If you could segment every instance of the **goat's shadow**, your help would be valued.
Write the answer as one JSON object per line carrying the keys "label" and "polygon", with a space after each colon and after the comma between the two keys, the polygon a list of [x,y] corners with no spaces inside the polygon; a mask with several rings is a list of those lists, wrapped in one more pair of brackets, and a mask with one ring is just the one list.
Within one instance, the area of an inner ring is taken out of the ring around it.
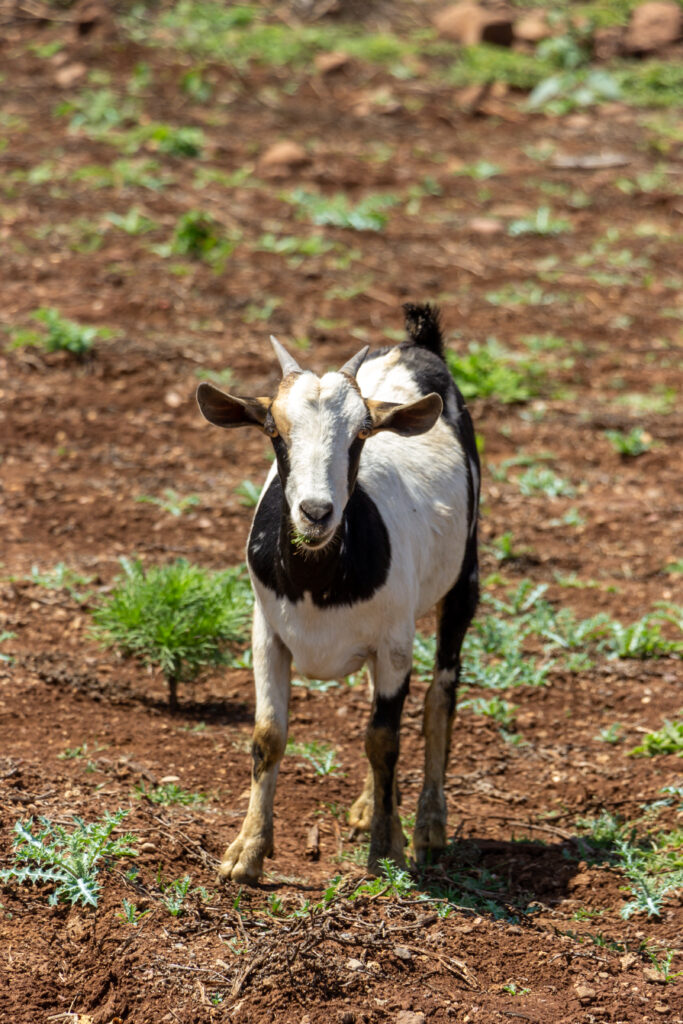
{"label": "goat's shadow", "polygon": [[579,863],[585,851],[581,837],[571,837],[549,843],[532,839],[509,840],[453,839],[438,863],[418,868],[416,874],[418,887],[428,896],[454,908],[470,910],[495,919],[514,919],[522,923],[544,906],[552,906],[571,896],[570,882],[580,871]]}

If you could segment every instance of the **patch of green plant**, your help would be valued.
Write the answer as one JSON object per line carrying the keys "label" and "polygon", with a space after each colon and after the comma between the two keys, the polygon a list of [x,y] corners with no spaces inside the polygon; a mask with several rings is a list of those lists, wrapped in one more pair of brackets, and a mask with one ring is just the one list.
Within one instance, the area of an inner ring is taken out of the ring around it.
{"label": "patch of green plant", "polygon": [[167,566],[144,568],[141,562],[122,559],[123,574],[93,614],[95,625],[93,634],[104,647],[116,647],[126,656],[136,657],[144,664],[161,670],[169,686],[169,706],[174,711],[177,707],[177,683],[194,680],[204,667],[231,663],[229,649],[242,640],[250,617],[253,597],[244,566],[222,572],[210,572],[181,559]]}
{"label": "patch of green plant", "polygon": [[466,46],[461,49],[458,61],[451,61],[444,75],[446,81],[457,88],[471,84],[485,84],[495,81],[505,82],[514,88],[524,90],[532,89],[545,79],[551,76],[554,70],[553,62],[540,60],[535,54],[525,54],[493,45],[482,44],[477,46]]}
{"label": "patch of green plant", "polygon": [[525,306],[544,306],[564,302],[569,298],[568,293],[562,292],[553,292],[545,291],[539,283],[529,280],[518,282],[508,282],[498,289],[484,293],[486,301],[493,305],[506,307]]}
{"label": "patch of green plant", "polygon": [[661,60],[651,58],[641,62],[627,61],[616,63],[613,67],[613,73],[622,97],[625,101],[634,105],[646,107],[676,107],[680,105],[680,97],[683,93],[683,68],[680,62]]}
{"label": "patch of green plant", "polygon": [[256,244],[257,251],[262,251],[289,256],[305,258],[325,254],[335,247],[334,243],[319,235],[311,235],[307,237],[293,236],[279,236],[273,233],[265,233],[260,236]]}
{"label": "patch of green plant", "polygon": [[[661,974],[663,983],[672,983],[678,978],[683,976],[683,971],[671,972],[671,966],[674,958],[678,952],[672,949],[656,950],[646,944],[643,951],[654,967]],[[661,959],[658,953],[662,953]]]}
{"label": "patch of green plant", "polygon": [[255,508],[258,503],[262,490],[262,486],[255,484],[251,480],[245,479],[235,489],[235,493],[239,496],[241,504],[246,507]]}
{"label": "patch of green plant", "polygon": [[36,564],[32,566],[30,576],[23,577],[33,584],[51,590],[62,590],[79,603],[85,603],[91,596],[93,591],[80,589],[86,587],[94,581],[95,577],[83,574],[71,568],[65,562],[59,562],[52,569],[41,572]]}
{"label": "patch of green plant", "polygon": [[154,191],[158,191],[171,182],[172,178],[167,173],[162,172],[157,161],[149,158],[140,158],[131,160],[123,159],[114,161],[106,165],[85,165],[72,172],[72,180],[85,182],[90,186],[96,188],[113,188],[118,190],[138,187]]}
{"label": "patch of green plant", "polygon": [[501,461],[497,466],[492,464],[489,468],[492,478],[497,481],[508,481],[508,469],[515,467],[523,467],[536,466],[538,462],[553,460],[555,456],[550,452],[545,451],[531,454],[521,451],[515,455]]}
{"label": "patch of green plant", "polygon": [[493,397],[504,404],[523,403],[540,393],[544,380],[544,371],[530,360],[501,346],[495,338],[488,338],[485,345],[472,342],[467,353],[460,355],[449,349],[446,353],[447,364],[459,388],[466,399],[477,397]]}
{"label": "patch of green plant", "polygon": [[502,168],[498,165],[486,160],[480,160],[471,164],[467,164],[456,169],[454,173],[459,176],[466,176],[478,181],[485,180],[498,176],[502,173]]}
{"label": "patch of green plant", "polygon": [[338,774],[341,766],[337,759],[337,751],[327,743],[316,741],[305,743],[299,743],[289,739],[285,750],[288,754],[302,758],[310,763],[313,767],[316,775],[324,776]]}
{"label": "patch of green plant", "polygon": [[634,458],[650,450],[653,444],[642,428],[634,427],[630,432],[626,433],[616,430],[606,430],[604,435],[608,438],[616,452],[625,458]]}
{"label": "patch of green plant", "polygon": [[147,799],[150,803],[168,806],[175,805],[190,806],[205,803],[207,799],[206,794],[183,789],[175,783],[163,783],[152,787],[148,789],[142,781],[135,786],[136,795],[141,799]]}
{"label": "patch of green plant", "polygon": [[619,723],[614,722],[607,727],[602,728],[598,734],[594,738],[599,741],[608,743],[611,745],[616,745],[622,742],[624,738],[624,727]]}
{"label": "patch of green plant", "polygon": [[629,756],[646,756],[650,757],[665,754],[676,754],[683,757],[683,721],[670,721],[666,720],[660,729],[646,734],[641,744],[629,751]]}
{"label": "patch of green plant", "polygon": [[91,326],[85,326],[62,317],[57,309],[44,307],[37,310],[31,314],[32,318],[44,326],[45,332],[38,332],[29,330],[16,332],[12,335],[11,344],[13,348],[28,345],[39,345],[49,352],[62,351],[68,352],[81,360],[89,354],[98,338],[105,337],[107,332]]}
{"label": "patch of green plant", "polygon": [[163,497],[158,497],[143,495],[136,497],[136,502],[152,504],[160,508],[175,518],[182,516],[189,509],[195,507],[200,504],[201,499],[196,495],[181,496],[174,490],[170,488],[166,488],[163,493]]}
{"label": "patch of green plant", "polygon": [[149,122],[116,134],[109,133],[108,142],[114,143],[127,153],[135,154],[143,146],[163,155],[188,159],[201,157],[205,146],[205,137],[202,129],[194,126],[180,126],[156,122]]}
{"label": "patch of green plant", "polygon": [[381,858],[379,862],[381,875],[374,879],[360,884],[351,894],[349,898],[353,900],[363,897],[375,898],[380,895],[385,895],[399,899],[407,897],[414,893],[416,888],[414,880],[409,871],[401,868],[390,858]]}
{"label": "patch of green plant", "polygon": [[[0,645],[8,641],[16,638],[16,634],[10,631],[2,630],[0,633]],[[0,652],[0,663],[12,664],[13,660],[13,656],[6,653]]]}
{"label": "patch of green plant", "polygon": [[514,237],[529,234],[544,236],[554,236],[572,231],[572,223],[566,219],[554,217],[549,206],[539,206],[533,215],[523,218],[515,219],[508,224],[507,233]]}
{"label": "patch of green plant", "polygon": [[192,888],[192,881],[189,875],[167,882],[163,880],[159,874],[157,878],[161,891],[161,902],[172,917],[181,917],[185,911],[185,901],[189,895],[197,895],[205,903],[209,902],[211,897],[205,887],[200,886]]}
{"label": "patch of green plant", "polygon": [[131,235],[138,235],[146,233],[155,229],[157,225],[153,220],[143,215],[139,207],[133,205],[125,214],[121,215],[114,212],[110,212],[105,215],[105,218],[116,227]]}
{"label": "patch of green plant", "polygon": [[520,987],[514,982],[510,982],[502,986],[502,990],[514,996],[528,995],[531,990],[527,987]]}
{"label": "patch of green plant", "polygon": [[118,127],[127,122],[136,122],[139,116],[139,104],[132,97],[121,97],[108,87],[96,89],[85,89],[57,107],[57,116],[70,116],[70,128],[74,130],[83,130],[89,133],[100,133]]}
{"label": "patch of green plant", "polygon": [[680,655],[683,651],[683,641],[669,639],[662,634],[663,623],[672,623],[680,632],[681,626],[679,618],[674,614],[668,613],[664,608],[646,615],[633,623],[623,624],[614,620],[604,642],[604,647],[610,657],[642,659]]}
{"label": "patch of green plant", "polygon": [[213,92],[213,87],[210,81],[206,77],[204,68],[197,66],[184,73],[181,77],[180,82],[180,86],[182,90],[189,98],[198,103],[205,104],[211,99]]}
{"label": "patch of green plant", "polygon": [[17,822],[14,827],[15,838],[14,842],[15,862],[10,868],[0,870],[0,879],[5,882],[16,881],[20,883],[45,884],[55,886],[47,901],[53,906],[62,901],[96,907],[101,887],[98,877],[100,862],[107,863],[110,859],[136,855],[132,845],[137,838],[129,833],[115,839],[110,838],[127,813],[122,809],[112,814],[107,813],[99,822],[87,823],[78,817],[74,817],[74,829],[69,833],[63,826],[50,822],[47,818],[39,817],[36,826],[32,817],[26,822]]}
{"label": "patch of green plant", "polygon": [[527,549],[515,549],[513,535],[509,530],[493,541],[490,546],[494,558],[502,563],[515,560],[521,557],[526,553]]}
{"label": "patch of green plant", "polygon": [[220,387],[228,387],[234,384],[234,372],[229,368],[221,370],[215,370],[204,367],[195,369],[195,376],[200,380],[206,380],[211,382]]}
{"label": "patch of green plant", "polygon": [[549,497],[572,497],[575,493],[575,489],[569,482],[546,467],[531,467],[517,478],[517,484],[522,494],[526,496],[530,496],[541,493]]}
{"label": "patch of green plant", "polygon": [[552,74],[538,83],[529,96],[526,106],[533,111],[541,110],[547,113],[561,116],[575,110],[621,99],[622,95],[622,87],[617,77],[610,71],[598,69],[568,71],[558,74]]}
{"label": "patch of green plant", "polygon": [[[183,49],[202,57],[212,57],[243,69],[250,62],[278,68],[310,67],[317,53],[341,50],[360,60],[390,66],[404,62],[416,50],[416,46],[389,32],[368,32],[365,27],[351,22],[334,23],[323,21],[293,24],[269,19],[267,10],[258,5],[242,4],[226,7],[201,0],[181,0],[159,16],[159,27],[166,45],[170,36],[175,48]],[[140,4],[122,19],[130,37],[144,43],[150,42],[149,9]]]}
{"label": "patch of green plant", "polygon": [[307,192],[302,189],[297,189],[285,197],[297,208],[300,216],[319,226],[330,226],[361,231],[381,231],[388,222],[387,210],[398,202],[397,197],[389,195],[368,195],[353,206],[345,194],[339,193],[329,196]]}
{"label": "patch of green plant", "polygon": [[655,389],[651,392],[647,393],[629,392],[623,395],[619,395],[616,400],[619,404],[626,405],[632,412],[640,414],[669,415],[674,409],[678,398],[676,389],[665,387],[660,390]]}
{"label": "patch of green plant", "polygon": [[[74,747],[67,747],[64,751],[57,755],[58,759],[63,760],[72,760],[89,758],[96,753],[106,749],[106,746],[100,745],[97,741],[92,748],[86,740],[82,743]],[[91,760],[88,765],[94,764]]]}
{"label": "patch of green plant", "polygon": [[469,709],[475,714],[482,715],[492,720],[499,728],[502,734],[507,736],[515,732],[516,716],[519,707],[502,698],[493,697],[491,698],[475,698],[464,701],[460,706]]}
{"label": "patch of green plant", "polygon": [[232,254],[239,239],[225,237],[219,224],[202,210],[191,210],[181,216],[176,225],[170,245],[158,247],[156,251],[162,256],[177,255],[186,256],[192,259],[203,260],[215,266]]}
{"label": "patch of green plant", "polygon": [[151,912],[150,910],[138,910],[136,904],[129,901],[124,897],[122,900],[122,911],[116,915],[126,923],[136,926],[141,920]]}

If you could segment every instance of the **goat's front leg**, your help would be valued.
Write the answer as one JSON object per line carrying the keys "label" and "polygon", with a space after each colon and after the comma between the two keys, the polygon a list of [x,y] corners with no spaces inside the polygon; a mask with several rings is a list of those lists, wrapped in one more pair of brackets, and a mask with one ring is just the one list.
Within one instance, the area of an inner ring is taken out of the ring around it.
{"label": "goat's front leg", "polygon": [[412,644],[410,640],[405,645],[378,652],[375,673],[375,690],[371,718],[367,729],[365,746],[372,774],[373,808],[368,869],[375,874],[381,874],[380,859],[388,858],[405,868],[405,840],[397,808],[397,787],[396,768],[399,752],[399,732],[402,709],[409,687]]}
{"label": "goat's front leg", "polygon": [[252,748],[253,768],[249,807],[239,835],[226,850],[218,872],[221,876],[242,883],[256,883],[262,872],[264,858],[273,856],[273,805],[279,765],[286,746],[291,667],[291,654],[267,623],[257,598],[255,603],[252,635],[256,706]]}

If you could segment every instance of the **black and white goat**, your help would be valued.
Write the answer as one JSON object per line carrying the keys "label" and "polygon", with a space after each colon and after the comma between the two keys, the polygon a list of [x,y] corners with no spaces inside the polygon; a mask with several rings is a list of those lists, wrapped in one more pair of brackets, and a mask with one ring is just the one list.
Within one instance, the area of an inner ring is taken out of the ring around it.
{"label": "black and white goat", "polygon": [[279,764],[285,750],[292,661],[300,672],[321,679],[339,678],[368,665],[374,700],[364,744],[370,766],[364,790],[349,812],[352,826],[371,829],[369,869],[376,872],[381,857],[404,864],[404,839],[396,804],[396,769],[401,711],[408,690],[416,619],[437,605],[438,645],[434,679],[427,693],[424,715],[425,779],[419,800],[413,843],[418,862],[437,854],[447,844],[444,780],[458,682],[460,648],[478,600],[477,521],[480,470],[471,418],[444,362],[438,312],[432,307],[406,305],[407,341],[396,347],[358,353],[338,371],[319,376],[303,370],[275,339],[271,339],[284,376],[273,399],[228,396],[207,382],[200,384],[197,397],[202,414],[220,427],[256,426],[271,438],[277,459],[265,483],[249,536],[247,554],[254,591],[253,656],[256,698],[251,797],[242,829],[224,855],[220,873],[239,882],[257,881],[265,858],[273,855],[273,804]]}

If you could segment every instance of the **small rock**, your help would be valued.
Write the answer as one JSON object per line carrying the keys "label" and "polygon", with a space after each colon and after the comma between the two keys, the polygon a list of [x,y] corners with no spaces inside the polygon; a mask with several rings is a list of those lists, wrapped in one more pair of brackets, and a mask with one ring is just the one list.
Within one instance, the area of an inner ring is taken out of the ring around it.
{"label": "small rock", "polygon": [[338,1017],[340,1024],[354,1024],[355,1020],[355,1014],[351,1011],[347,1010],[340,1013]]}
{"label": "small rock", "polygon": [[364,969],[364,964],[359,960],[354,958],[350,958],[347,962],[346,966],[347,970],[352,971],[359,971]]}
{"label": "small rock", "polygon": [[658,1002],[653,1005],[653,1009],[656,1013],[661,1014],[669,1014],[669,1006],[662,1003]]}
{"label": "small rock", "polygon": [[156,852],[156,845],[152,842],[148,841],[141,844],[139,848],[141,853],[152,853]]}
{"label": "small rock", "polygon": [[175,391],[169,389],[164,396],[164,400],[165,404],[174,409],[179,408],[183,404],[184,398]]}
{"label": "small rock", "polygon": [[652,966],[644,968],[643,975],[648,982],[658,984],[666,984],[666,979],[663,973]]}
{"label": "small rock", "polygon": [[594,1001],[597,994],[595,989],[584,983],[578,983],[574,988],[577,997],[582,1005],[587,1005]]}
{"label": "small rock", "polygon": [[508,47],[513,43],[513,22],[510,16],[505,12],[488,11],[474,3],[465,1],[445,8],[434,16],[433,22],[440,35],[464,45],[475,45],[482,42]]}
{"label": "small rock", "polygon": [[67,88],[74,84],[77,80],[87,73],[87,66],[82,63],[72,63],[62,67],[55,73],[55,80],[58,85],[63,88]]}
{"label": "small rock", "polygon": [[627,52],[636,54],[655,51],[677,41],[683,32],[683,9],[673,0],[650,0],[638,6],[633,12],[624,39],[624,47]]}
{"label": "small rock", "polygon": [[294,168],[302,166],[309,162],[309,157],[302,146],[290,140],[283,140],[270,146],[261,156],[258,162],[258,169],[260,174],[270,176],[278,176],[285,175]]}
{"label": "small rock", "polygon": [[317,71],[323,74],[329,74],[340,70],[348,64],[350,59],[348,54],[342,51],[331,52],[318,54],[314,59],[314,65]]}
{"label": "small rock", "polygon": [[514,24],[513,29],[515,38],[520,41],[535,44],[551,36],[552,34],[543,11],[532,11],[527,14],[519,18]]}
{"label": "small rock", "polygon": [[394,947],[394,952],[397,957],[405,961],[410,961],[414,958],[411,950],[404,946],[398,945]]}
{"label": "small rock", "polygon": [[468,224],[469,230],[477,234],[486,235],[493,235],[503,232],[503,222],[495,218],[479,217],[475,217],[470,220]]}
{"label": "small rock", "polygon": [[320,830],[317,822],[308,830],[304,855],[306,859],[314,861],[318,860],[320,856]]}
{"label": "small rock", "polygon": [[639,958],[635,953],[627,953],[620,958],[620,965],[622,970],[628,970],[637,963]]}
{"label": "small rock", "polygon": [[408,1010],[400,1010],[395,1019],[395,1024],[425,1024],[425,1015],[421,1012],[416,1012]]}
{"label": "small rock", "polygon": [[160,781],[161,784],[167,784],[176,783],[180,781],[180,777],[176,775],[168,775],[161,778]]}

